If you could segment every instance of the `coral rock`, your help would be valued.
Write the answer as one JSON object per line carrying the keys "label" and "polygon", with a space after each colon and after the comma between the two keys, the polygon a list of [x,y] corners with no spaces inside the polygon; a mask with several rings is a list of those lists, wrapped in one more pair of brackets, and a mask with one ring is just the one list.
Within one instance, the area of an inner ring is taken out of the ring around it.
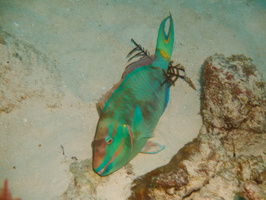
{"label": "coral rock", "polygon": [[[130,193],[129,188],[123,188],[124,186],[123,184],[128,182],[128,186],[131,181],[134,175],[131,171],[131,165],[129,164],[117,172],[109,176],[101,177],[92,170],[92,165],[91,158],[83,161],[77,161],[70,164],[70,170],[73,175],[73,178],[68,188],[63,195],[54,199],[55,200],[91,200],[106,199],[106,196],[108,196],[108,199],[114,199],[121,194],[118,193],[122,187],[124,193]],[[119,178],[122,178],[124,181],[120,185]],[[112,191],[107,194],[106,195],[106,191]]]}
{"label": "coral rock", "polygon": [[160,200],[184,199],[203,200],[233,199],[236,194],[241,193],[244,197],[248,192],[246,184],[250,182],[255,182],[252,191],[255,190],[257,196],[263,196],[265,191],[261,188],[265,187],[266,181],[264,174],[266,169],[266,165],[260,157],[242,155],[237,157],[231,158],[227,155],[225,149],[217,136],[205,133],[200,135],[199,137],[186,145],[181,149],[178,152],[167,165],[161,167],[156,169],[134,181],[132,189],[133,193],[129,199],[132,200],[142,199],[149,200],[153,199]]}
{"label": "coral rock", "polygon": [[260,133],[265,131],[265,116],[266,112],[265,95],[265,89],[264,84],[256,68],[252,63],[252,60],[242,55],[233,55],[230,57],[226,58],[222,55],[217,54],[206,59],[203,66],[202,80],[203,84],[202,103],[202,113],[205,124],[209,132],[217,133],[221,131],[230,131],[236,129],[240,130],[241,129],[250,131]]}
{"label": "coral rock", "polygon": [[[227,159],[225,150],[222,146],[217,136],[213,136],[205,134],[195,139],[183,147],[172,159],[167,165],[156,169],[133,182],[133,193],[130,199],[146,199],[144,200],[153,199],[182,199],[185,197],[190,195],[208,183],[211,178],[218,170],[223,161]],[[215,149],[218,151],[213,151]]]}
{"label": "coral rock", "polygon": [[201,111],[204,123],[209,133],[219,135],[227,151],[232,153],[231,154],[247,152],[258,155],[262,153],[255,150],[254,145],[263,142],[262,147],[266,145],[265,127],[266,123],[266,113],[265,86],[259,73],[256,68],[252,63],[252,60],[242,55],[233,55],[227,58],[222,55],[217,54],[207,58],[203,64],[202,77],[202,104]]}

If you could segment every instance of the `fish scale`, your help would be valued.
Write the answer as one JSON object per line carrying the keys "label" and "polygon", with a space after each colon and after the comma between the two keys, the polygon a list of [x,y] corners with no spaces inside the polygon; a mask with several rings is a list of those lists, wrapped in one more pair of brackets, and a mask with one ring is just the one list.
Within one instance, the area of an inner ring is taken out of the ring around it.
{"label": "fish scale", "polygon": [[[120,86],[113,94],[107,102],[103,110],[105,112],[111,112],[115,114],[112,117],[118,120],[123,120],[128,118],[132,121],[128,121],[124,122],[131,124],[134,116],[134,112],[137,105],[139,105],[142,111],[145,120],[149,123],[154,122],[152,123],[158,124],[153,119],[149,120],[152,116],[160,116],[163,112],[166,99],[166,90],[168,89],[167,85],[160,86],[165,79],[160,68],[155,69],[150,66],[146,66],[137,69],[126,77],[124,81]],[[127,88],[127,86],[134,84],[135,87]],[[152,110],[145,109],[150,105],[152,108]],[[126,113],[122,112],[126,110]],[[157,111],[158,113],[154,113]],[[130,101],[127,100],[130,99]]]}
{"label": "fish scale", "polygon": [[[174,27],[171,15],[163,20],[159,28],[155,55],[151,56],[139,45],[134,42],[136,48],[131,51],[128,55],[140,50],[136,55],[144,56],[128,66],[122,76],[121,80],[110,89],[97,103],[97,109],[99,114],[99,118],[94,139],[92,143],[93,153],[93,170],[101,176],[105,176],[110,174],[124,166],[139,153],[157,153],[164,149],[164,146],[149,140],[153,136],[153,132],[168,103],[170,86],[168,82],[164,83],[166,79],[163,73],[167,68],[171,58],[173,48],[174,36]],[[168,34],[165,33],[165,25],[168,20],[170,22]]]}

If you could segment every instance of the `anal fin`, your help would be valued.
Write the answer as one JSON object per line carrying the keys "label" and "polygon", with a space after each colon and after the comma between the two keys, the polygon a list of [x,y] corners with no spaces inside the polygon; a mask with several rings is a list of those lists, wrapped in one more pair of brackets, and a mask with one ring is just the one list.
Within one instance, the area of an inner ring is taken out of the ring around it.
{"label": "anal fin", "polygon": [[141,153],[150,154],[154,154],[158,153],[164,149],[165,147],[165,146],[158,143],[154,142],[150,140],[148,140],[143,148],[142,147]]}

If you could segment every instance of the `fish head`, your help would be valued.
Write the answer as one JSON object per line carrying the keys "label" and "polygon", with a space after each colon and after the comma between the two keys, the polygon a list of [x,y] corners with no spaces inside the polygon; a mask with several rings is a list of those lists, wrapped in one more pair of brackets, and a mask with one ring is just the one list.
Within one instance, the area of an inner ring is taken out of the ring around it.
{"label": "fish head", "polygon": [[119,169],[129,162],[131,157],[131,153],[133,146],[133,140],[129,125],[123,124],[115,120],[111,119],[106,119],[102,120],[100,119],[98,123],[94,140],[92,143],[93,153],[93,170],[101,176],[106,176]]}

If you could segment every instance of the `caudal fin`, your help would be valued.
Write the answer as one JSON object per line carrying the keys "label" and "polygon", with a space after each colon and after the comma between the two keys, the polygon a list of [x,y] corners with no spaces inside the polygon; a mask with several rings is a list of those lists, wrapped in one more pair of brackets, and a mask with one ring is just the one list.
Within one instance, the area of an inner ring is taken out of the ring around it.
{"label": "caudal fin", "polygon": [[[174,25],[173,20],[171,14],[170,15],[170,16],[164,19],[161,23],[159,28],[157,42],[155,55],[157,59],[162,59],[168,63],[171,59],[173,49],[174,41]],[[169,29],[168,28],[168,33],[165,32],[166,21],[170,20]]]}

